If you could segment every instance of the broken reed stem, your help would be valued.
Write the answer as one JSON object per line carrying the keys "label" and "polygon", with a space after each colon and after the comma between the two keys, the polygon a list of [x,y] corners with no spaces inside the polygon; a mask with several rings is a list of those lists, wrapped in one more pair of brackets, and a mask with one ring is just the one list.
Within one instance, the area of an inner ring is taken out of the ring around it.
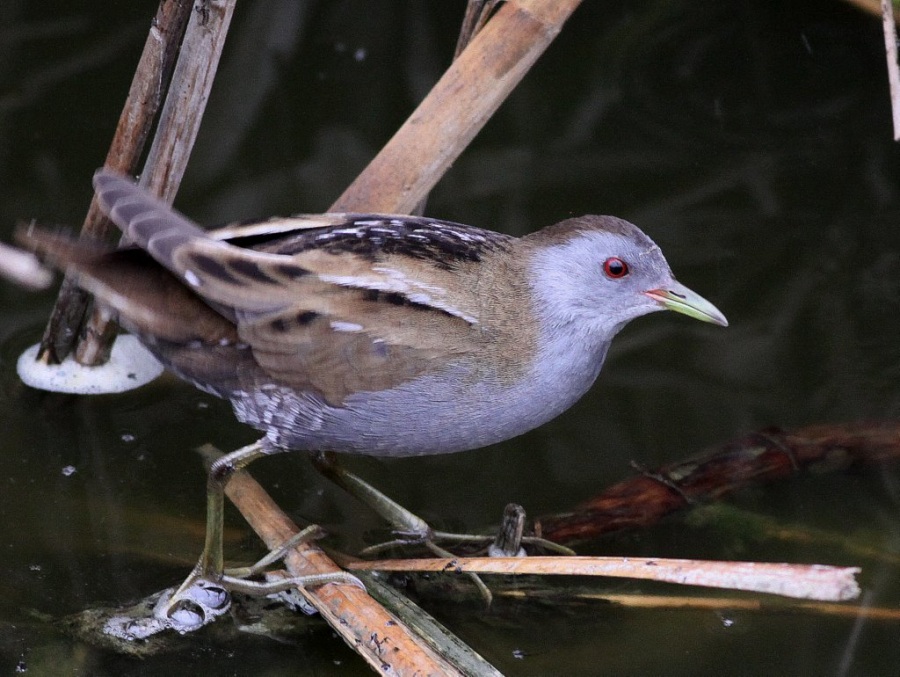
{"label": "broken reed stem", "polygon": [[[237,0],[205,0],[191,13],[154,137],[138,183],[149,192],[170,203],[174,200],[184,174],[190,154],[196,139],[221,56],[235,6]],[[76,358],[79,363],[90,366],[107,360],[116,331],[116,323],[104,314],[94,311],[86,327],[83,338],[77,348]]]}
{"label": "broken reed stem", "polygon": [[579,4],[581,0],[507,0],[495,13],[382,150],[331,207],[329,211],[407,213],[414,210],[493,114],[559,32],[563,24]]}
{"label": "broken reed stem", "polygon": [[895,141],[900,140],[900,66],[898,62],[897,34],[893,11],[892,0],[881,0],[882,23],[883,27],[892,113],[894,136]]}
{"label": "broken reed stem", "polygon": [[[313,589],[297,588],[298,592],[316,608],[333,630],[377,672],[386,675],[441,674],[461,674],[426,645],[363,590],[351,584],[330,583]],[[233,475],[224,492],[237,507],[250,525],[271,550],[278,547],[299,530],[252,477],[244,470]],[[302,576],[343,571],[314,544],[302,542],[285,555],[284,563],[293,576]]]}
{"label": "broken reed stem", "polygon": [[[112,141],[105,160],[105,166],[123,174],[135,173],[173,71],[176,55],[192,10],[192,2],[185,0],[162,0],[155,15]],[[51,364],[58,364],[71,352],[81,333],[90,297],[66,278],[59,293],[41,341],[38,359]],[[101,240],[110,238],[115,229],[101,211],[95,196],[91,202],[81,230],[81,235]]]}
{"label": "broken reed stem", "polygon": [[32,254],[0,242],[0,275],[14,283],[33,290],[45,289],[52,284],[53,276],[51,272],[43,266],[38,258]]}
{"label": "broken reed stem", "polygon": [[827,601],[842,601],[856,598],[860,591],[854,577],[860,568],[777,563],[709,561],[637,557],[586,557],[576,556],[556,557],[533,556],[529,557],[481,557],[442,559],[399,559],[372,561],[354,561],[346,564],[350,571],[386,571],[521,575],[597,576],[634,579],[772,594],[794,598]]}
{"label": "broken reed stem", "polygon": [[568,545],[595,540],[604,535],[628,529],[646,528],[672,513],[695,505],[718,500],[747,486],[788,479],[805,472],[818,473],[842,470],[861,464],[868,464],[900,458],[900,423],[889,421],[810,426],[791,431],[771,429],[751,433],[740,439],[723,445],[711,453],[664,466],[621,481],[566,513],[541,517],[536,520],[536,533],[554,542]]}
{"label": "broken reed stem", "polygon": [[669,609],[687,609],[720,611],[731,613],[738,611],[807,613],[858,620],[862,619],[892,622],[900,621],[900,609],[868,606],[864,601],[860,604],[851,604],[828,602],[785,602],[774,598],[716,597],[639,594],[624,594],[578,591],[567,591],[565,599],[560,599],[555,590],[545,591],[511,589],[495,591],[495,599],[519,599],[538,598],[544,600],[552,598],[560,611],[566,603],[577,604],[587,601],[604,602],[628,608],[664,610]]}

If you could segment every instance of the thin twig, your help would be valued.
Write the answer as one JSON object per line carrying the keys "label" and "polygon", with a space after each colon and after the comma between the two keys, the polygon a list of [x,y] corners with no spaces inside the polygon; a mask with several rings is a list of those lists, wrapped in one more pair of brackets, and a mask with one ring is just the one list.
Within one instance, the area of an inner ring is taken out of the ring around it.
{"label": "thin twig", "polygon": [[482,29],[497,7],[501,0],[468,0],[466,10],[454,54],[454,60],[459,57],[465,49]]}
{"label": "thin twig", "polygon": [[[739,611],[788,611],[792,613],[810,613],[857,620],[866,619],[893,622],[900,621],[900,609],[868,606],[864,604],[849,604],[829,602],[785,602],[776,598],[770,598],[673,596],[640,594],[621,594],[579,591],[566,591],[566,600],[572,603],[587,601],[608,602],[622,607],[659,610],[672,609],[690,609],[711,610],[732,613]],[[503,589],[496,592],[495,597],[499,599],[526,599],[553,598],[557,604],[565,604],[554,590],[545,591]]]}

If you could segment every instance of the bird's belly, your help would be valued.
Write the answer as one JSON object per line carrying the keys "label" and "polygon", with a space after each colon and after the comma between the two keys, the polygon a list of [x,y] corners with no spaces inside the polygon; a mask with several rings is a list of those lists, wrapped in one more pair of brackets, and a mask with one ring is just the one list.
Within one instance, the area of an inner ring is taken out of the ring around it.
{"label": "bird's belly", "polygon": [[384,456],[405,456],[449,453],[481,447],[515,437],[553,418],[573,404],[591,386],[597,372],[589,369],[574,382],[549,381],[537,372],[513,384],[504,384],[490,379],[474,378],[463,368],[454,371],[420,377],[410,382],[388,390],[352,394],[339,406],[331,406],[314,395],[275,385],[233,395],[232,402],[238,419],[266,432],[270,442],[278,447],[314,451],[329,451]]}

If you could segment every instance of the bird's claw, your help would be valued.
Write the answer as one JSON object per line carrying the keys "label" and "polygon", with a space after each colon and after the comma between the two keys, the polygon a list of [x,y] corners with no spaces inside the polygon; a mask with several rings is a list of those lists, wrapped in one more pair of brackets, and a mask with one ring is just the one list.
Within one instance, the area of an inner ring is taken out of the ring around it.
{"label": "bird's claw", "polygon": [[182,634],[196,630],[214,621],[229,610],[231,603],[231,595],[227,589],[219,583],[193,575],[170,595],[164,594],[153,614],[161,621],[168,623],[169,628]]}

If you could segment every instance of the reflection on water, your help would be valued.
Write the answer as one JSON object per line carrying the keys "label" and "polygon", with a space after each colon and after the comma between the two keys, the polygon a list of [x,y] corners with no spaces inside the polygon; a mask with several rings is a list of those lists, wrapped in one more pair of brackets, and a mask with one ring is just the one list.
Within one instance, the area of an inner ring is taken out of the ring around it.
{"label": "reflection on water", "polygon": [[[717,304],[732,321],[726,332],[663,314],[637,321],[618,338],[599,384],[571,413],[521,439],[480,452],[394,462],[354,459],[352,467],[439,526],[474,529],[494,523],[507,501],[521,502],[532,515],[560,511],[628,474],[631,458],[650,466],[678,459],[756,428],[898,416],[900,312],[900,166],[891,133],[879,22],[838,3],[585,3],[522,86],[432,194],[428,214],[519,234],[573,214],[610,212],[634,221],[660,243],[680,280]],[[0,666],[8,674],[20,663],[32,674],[155,674],[195,668],[206,674],[369,674],[323,625],[312,625],[293,647],[250,636],[224,641],[214,631],[178,644],[178,650],[139,663],[82,645],[47,624],[45,617],[129,601],[181,579],[201,547],[204,476],[191,449],[208,440],[225,449],[247,443],[254,435],[234,422],[228,406],[169,378],[122,397],[77,398],[37,393],[16,383],[14,360],[38,336],[52,297],[0,285],[0,482],[0,611]],[[457,4],[269,2],[240,5],[210,108],[178,205],[203,223],[324,209],[399,125],[449,60],[461,11]],[[486,615],[444,601],[430,609],[507,674],[805,674],[892,675],[900,659],[895,629],[890,622],[780,612],[621,609],[588,602],[575,607],[517,601]],[[19,218],[77,225],[89,198],[89,177],[103,156],[156,3],[79,3],[13,3],[3,9],[0,69],[0,231],[5,237]],[[897,551],[897,469],[886,467],[747,490],[733,504],[793,529],[848,535],[882,553]],[[833,540],[762,540],[675,521],[591,546],[599,552],[863,565],[864,605],[892,607],[899,595],[892,559],[842,550]],[[315,474],[301,455],[262,461],[254,473],[296,519],[320,522],[335,531],[341,547],[358,547],[380,523]],[[260,547],[232,514],[228,555],[250,560]],[[609,583],[615,591],[651,590],[647,585]]]}

